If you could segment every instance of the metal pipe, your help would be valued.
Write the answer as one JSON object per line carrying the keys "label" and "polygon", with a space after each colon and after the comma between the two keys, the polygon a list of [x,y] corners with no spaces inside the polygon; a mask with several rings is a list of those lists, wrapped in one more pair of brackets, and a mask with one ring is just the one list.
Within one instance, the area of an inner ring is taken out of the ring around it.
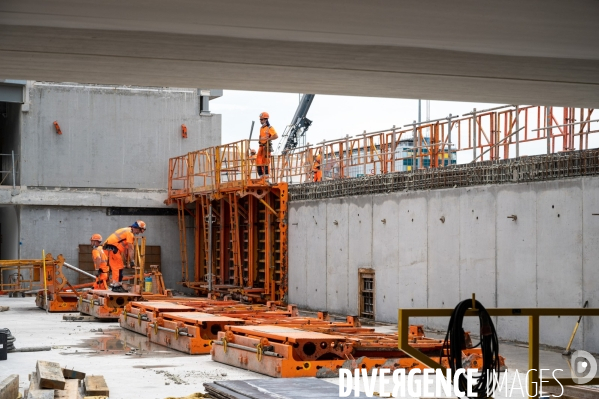
{"label": "metal pipe", "polygon": [[473,131],[472,133],[473,137],[472,141],[473,153],[473,160],[474,162],[477,158],[476,153],[476,143],[477,139],[476,135],[477,117],[476,108],[474,108],[471,114],[473,115],[472,120],[473,118]]}
{"label": "metal pipe", "polygon": [[11,151],[12,159],[12,174],[13,186],[13,190],[15,187],[15,168],[14,155],[14,151],[15,150]]}
{"label": "metal pipe", "polygon": [[210,201],[209,209],[208,214],[208,267],[208,282],[209,292],[212,292],[212,283],[213,279],[212,274],[213,263],[212,258],[213,245],[212,242],[212,222],[213,214],[212,207],[212,202]]}
{"label": "metal pipe", "polygon": [[95,280],[96,278],[97,277],[90,273],[89,273],[78,268],[65,262],[64,261],[63,265],[70,269],[80,273],[89,277]]}
{"label": "metal pipe", "polygon": [[515,116],[516,120],[515,119],[516,129],[516,158],[520,157],[519,156],[519,147],[520,143],[519,128],[519,108],[516,104],[515,112]]}
{"label": "metal pipe", "polygon": [[[244,350],[255,353],[259,353],[258,352],[257,348],[254,348],[237,344],[231,343],[227,343],[227,347],[229,347]],[[269,351],[263,351],[262,353],[263,355],[275,357],[282,358],[283,356],[275,352]],[[219,345],[223,345],[223,343],[224,342],[215,340],[213,344]]]}
{"label": "metal pipe", "polygon": [[579,124],[582,124],[594,122],[599,122],[599,119],[594,119],[596,120],[588,120],[577,122],[560,125],[557,125],[540,128],[530,130],[532,131],[535,131],[544,130],[562,127],[571,126]]}
{"label": "metal pipe", "polygon": [[487,109],[482,110],[478,110],[478,112],[475,108],[472,112],[461,115],[463,116],[469,116],[478,113],[479,115],[486,112],[494,111],[500,109],[506,108],[513,107],[513,105],[501,105],[503,106],[499,106]]}
{"label": "metal pipe", "polygon": [[[154,323],[154,325],[151,325],[159,330],[175,333],[176,333],[176,330],[163,327],[159,326],[156,327]],[[188,332],[180,331],[179,330],[178,334],[184,336],[193,337],[193,335],[190,335]]]}
{"label": "metal pipe", "polygon": [[409,127],[417,125],[427,124],[440,121],[455,119],[459,118],[459,115],[453,116],[450,113],[448,117],[444,117],[432,120],[428,120],[423,122],[413,122],[415,123],[403,125],[405,127]]}
{"label": "metal pipe", "polygon": [[42,257],[43,269],[44,277],[43,275],[44,281],[44,302],[46,309],[46,313],[50,312],[49,311],[49,307],[47,291],[47,276],[46,269],[45,254],[45,250],[42,250]]}

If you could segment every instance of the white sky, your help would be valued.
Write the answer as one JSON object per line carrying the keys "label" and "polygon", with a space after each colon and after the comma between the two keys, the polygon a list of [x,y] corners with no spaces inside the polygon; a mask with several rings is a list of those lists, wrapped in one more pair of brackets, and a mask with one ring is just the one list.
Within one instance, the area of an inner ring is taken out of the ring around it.
{"label": "white sky", "polygon": [[[307,132],[307,142],[313,144],[326,140],[338,139],[363,133],[389,129],[394,125],[401,127],[418,119],[418,100],[364,97],[333,96],[317,94],[306,117],[314,122]],[[280,137],[296,111],[301,96],[296,93],[254,92],[225,90],[223,96],[210,102],[211,112],[222,114],[222,143],[229,143],[249,138],[251,122],[255,121],[253,139],[257,138],[259,127],[258,115],[264,111],[270,113],[270,123],[277,131]],[[471,112],[473,108],[480,110],[496,107],[500,104],[436,101],[430,101],[430,119],[434,119]],[[544,140],[522,144],[519,155],[531,155],[547,153]],[[471,162],[472,158],[472,151],[460,151],[457,155],[457,163]],[[589,148],[599,145],[599,137],[592,137]],[[422,121],[426,120],[425,101],[422,101]],[[273,144],[276,150],[278,141]]]}
{"label": "white sky", "polygon": [[[329,140],[363,133],[364,131],[371,132],[390,128],[394,125],[402,126],[418,119],[418,100],[320,95],[316,95],[307,116],[313,123],[307,133],[307,142],[314,144],[324,139]],[[258,115],[264,111],[270,113],[270,123],[277,131],[280,137],[296,111],[299,101],[299,93],[250,92],[225,90],[223,97],[210,101],[210,110],[214,113],[222,114],[222,142],[227,143],[249,138],[251,122],[255,120],[254,139],[259,129]],[[430,119],[445,117],[450,113],[454,115],[469,112],[474,108],[481,109],[494,107],[499,104],[468,103],[458,102],[431,101],[430,110]],[[422,119],[426,119],[423,100]]]}

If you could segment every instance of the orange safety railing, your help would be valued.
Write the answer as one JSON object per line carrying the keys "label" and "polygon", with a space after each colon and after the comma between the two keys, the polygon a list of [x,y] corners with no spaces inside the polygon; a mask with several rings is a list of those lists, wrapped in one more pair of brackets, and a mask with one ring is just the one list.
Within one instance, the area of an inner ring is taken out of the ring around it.
{"label": "orange safety railing", "polygon": [[[446,166],[451,164],[508,159],[520,156],[588,149],[599,144],[599,140],[589,141],[593,134],[599,132],[599,119],[592,119],[594,109],[539,106],[501,106],[491,109],[471,112],[460,116],[452,116],[422,123],[414,123],[381,131],[361,134],[297,148],[290,154],[272,156],[270,166],[270,182],[296,184],[314,181],[312,170],[316,155],[321,154],[321,168],[325,180],[348,178]],[[169,175],[169,201],[198,194],[215,193],[230,190],[244,190],[253,186],[264,185],[265,181],[258,179],[254,160],[250,154],[250,147],[258,148],[257,141],[245,140],[196,151],[170,160]]]}

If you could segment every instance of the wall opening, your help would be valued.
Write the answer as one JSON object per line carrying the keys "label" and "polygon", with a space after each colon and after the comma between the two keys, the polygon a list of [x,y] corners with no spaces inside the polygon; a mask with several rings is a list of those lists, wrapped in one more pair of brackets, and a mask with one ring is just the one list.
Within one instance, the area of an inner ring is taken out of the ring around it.
{"label": "wall opening", "polygon": [[374,320],[375,318],[375,274],[374,269],[359,269],[359,314],[360,318]]}

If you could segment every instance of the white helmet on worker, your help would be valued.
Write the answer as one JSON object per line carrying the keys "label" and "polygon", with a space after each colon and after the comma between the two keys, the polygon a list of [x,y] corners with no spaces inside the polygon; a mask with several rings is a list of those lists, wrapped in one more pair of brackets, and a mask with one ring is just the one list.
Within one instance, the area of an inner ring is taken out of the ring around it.
{"label": "white helmet on worker", "polygon": [[136,228],[140,230],[142,234],[146,229],[146,223],[141,220],[137,220],[129,227],[134,228]]}

